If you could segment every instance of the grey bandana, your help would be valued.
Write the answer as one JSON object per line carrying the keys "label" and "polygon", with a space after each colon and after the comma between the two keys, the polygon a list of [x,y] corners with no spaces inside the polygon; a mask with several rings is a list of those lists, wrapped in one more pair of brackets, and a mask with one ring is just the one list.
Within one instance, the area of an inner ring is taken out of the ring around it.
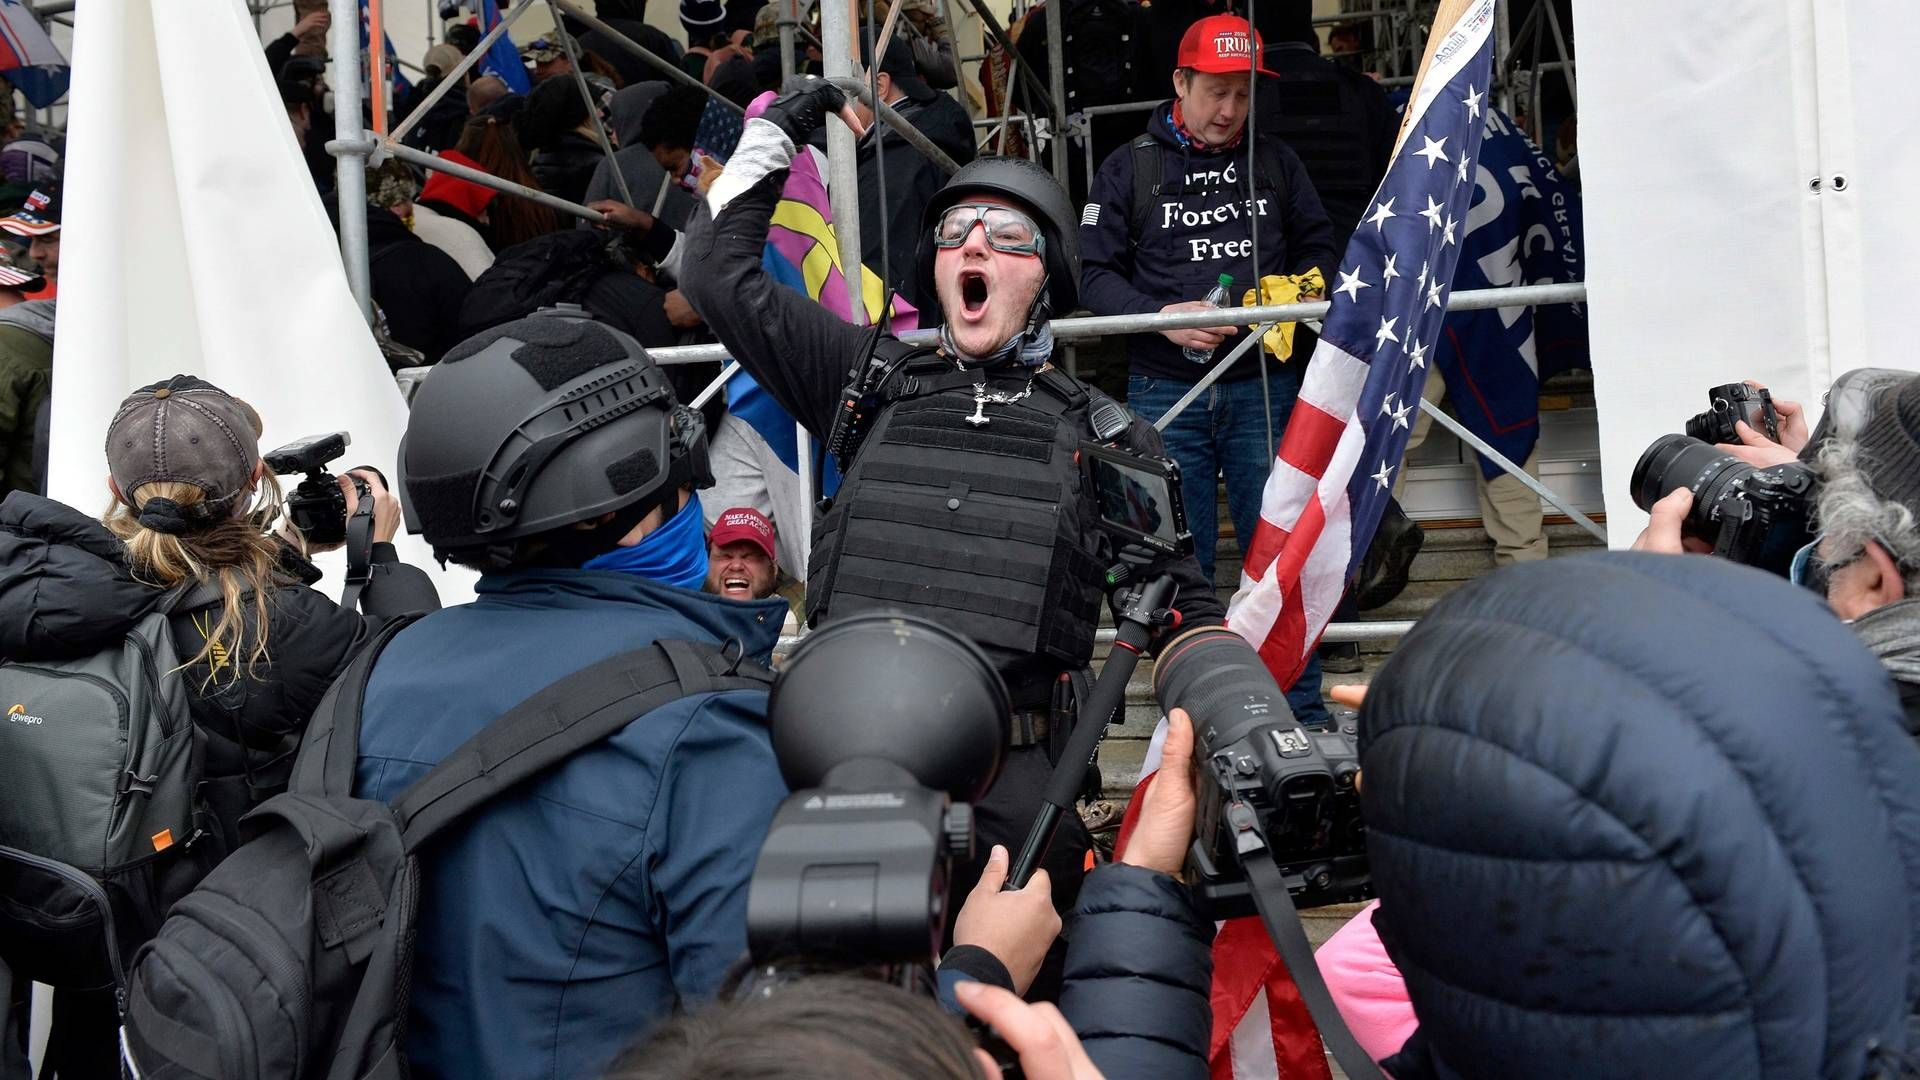
{"label": "grey bandana", "polygon": [[1920,597],[1898,601],[1873,610],[1853,621],[1851,625],[1856,634],[1869,648],[1897,680],[1920,683]]}

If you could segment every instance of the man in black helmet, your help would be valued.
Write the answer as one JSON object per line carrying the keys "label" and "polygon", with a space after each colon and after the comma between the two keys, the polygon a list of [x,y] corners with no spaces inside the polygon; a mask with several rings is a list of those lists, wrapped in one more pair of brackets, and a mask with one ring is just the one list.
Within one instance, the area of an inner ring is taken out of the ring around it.
{"label": "man in black helmet", "polygon": [[[665,376],[631,337],[562,308],[485,331],[452,349],[415,396],[399,463],[410,523],[443,558],[482,571],[476,601],[430,615],[400,632],[378,656],[365,692],[355,795],[390,800],[514,704],[598,661],[664,640],[739,644],[747,659],[767,663],[787,609],[783,600],[734,600],[702,593],[708,559],[697,489],[711,483],[700,415],[677,404]],[[417,1075],[466,1078],[598,1075],[633,1034],[685,1003],[710,996],[745,947],[746,887],[770,817],[785,791],[765,730],[765,692],[698,692],[661,706],[454,825],[421,856],[424,875],[407,1047]]]}
{"label": "man in black helmet", "polygon": [[[1158,457],[1162,444],[1149,426],[1129,418],[1101,394],[1052,366],[1051,313],[1073,309],[1080,275],[1076,212],[1063,190],[1040,167],[1018,159],[980,159],[962,168],[927,206],[917,257],[919,279],[940,298],[946,319],[939,346],[915,347],[840,321],[764,272],[761,250],[791,155],[845,98],[829,84],[810,82],[747,122],[741,142],[685,236],[683,289],[726,346],[786,409],[823,440],[832,437],[852,373],[855,397],[875,403],[838,447],[844,477],[835,499],[816,519],[807,601],[809,625],[865,611],[900,609],[926,614],[979,643],[1008,683],[1013,707],[1008,765],[976,814],[982,855],[993,842],[1016,848],[1032,822],[1049,765],[1046,749],[1065,738],[1049,707],[1058,682],[1090,663],[1111,555],[1080,483],[1075,456],[1083,441],[1102,441]],[[1192,557],[1172,564],[1181,634],[1222,633],[1223,607]],[[1076,820],[1066,822],[1046,858],[1059,901],[1072,898],[1082,874],[1087,840]],[[972,875],[956,871],[955,896],[970,887]],[[1118,417],[1118,424],[1094,430],[1098,417]]]}

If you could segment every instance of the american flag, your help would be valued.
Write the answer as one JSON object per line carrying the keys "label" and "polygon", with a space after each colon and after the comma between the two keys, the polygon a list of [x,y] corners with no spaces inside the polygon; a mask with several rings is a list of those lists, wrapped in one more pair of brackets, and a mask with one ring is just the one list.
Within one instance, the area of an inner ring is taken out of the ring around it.
{"label": "american flag", "polygon": [[[1326,318],[1264,492],[1260,523],[1245,555],[1241,585],[1229,607],[1228,625],[1255,646],[1281,687],[1297,678],[1365,554],[1400,467],[1438,336],[1471,201],[1492,68],[1492,33],[1496,0],[1449,0],[1441,6],[1391,166],[1341,261]],[[1328,1076],[1325,1060],[1297,991],[1257,920],[1236,920],[1222,926],[1214,947],[1212,1074],[1215,1080]],[[1149,752],[1139,795],[1158,759],[1159,735]]]}
{"label": "american flag", "polygon": [[49,107],[66,94],[70,80],[70,66],[29,8],[19,0],[0,0],[0,74],[17,89],[37,108]]}

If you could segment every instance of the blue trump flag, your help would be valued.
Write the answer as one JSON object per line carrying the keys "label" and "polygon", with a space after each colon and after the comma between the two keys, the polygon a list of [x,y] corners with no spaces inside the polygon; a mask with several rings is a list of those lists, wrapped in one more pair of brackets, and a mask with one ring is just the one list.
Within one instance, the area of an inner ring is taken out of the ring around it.
{"label": "blue trump flag", "polygon": [[[481,74],[499,77],[513,93],[523,95],[531,91],[531,81],[517,48],[506,34],[490,47],[486,56],[478,64]],[[501,20],[496,0],[478,0],[480,28],[483,35],[493,29]]]}
{"label": "blue trump flag", "polygon": [[[1478,161],[1476,188],[1452,285],[1455,291],[1580,281],[1584,276],[1579,193],[1558,174],[1551,159],[1504,115],[1488,107]],[[1540,382],[1560,372],[1590,366],[1585,304],[1449,312],[1433,357],[1447,385],[1452,406],[1464,426],[1511,460],[1523,464],[1532,453],[1539,434],[1538,403]],[[1482,456],[1479,464],[1487,480],[1499,476],[1500,469]]]}

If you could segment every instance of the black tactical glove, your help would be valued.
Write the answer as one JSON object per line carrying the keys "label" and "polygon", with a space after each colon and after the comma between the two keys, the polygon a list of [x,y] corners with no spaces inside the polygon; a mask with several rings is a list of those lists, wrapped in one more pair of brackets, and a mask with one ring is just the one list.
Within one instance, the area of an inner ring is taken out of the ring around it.
{"label": "black tactical glove", "polygon": [[782,95],[766,107],[760,117],[775,124],[798,146],[805,144],[810,136],[824,124],[827,116],[837,112],[847,104],[847,96],[830,82],[811,76],[792,79]]}

